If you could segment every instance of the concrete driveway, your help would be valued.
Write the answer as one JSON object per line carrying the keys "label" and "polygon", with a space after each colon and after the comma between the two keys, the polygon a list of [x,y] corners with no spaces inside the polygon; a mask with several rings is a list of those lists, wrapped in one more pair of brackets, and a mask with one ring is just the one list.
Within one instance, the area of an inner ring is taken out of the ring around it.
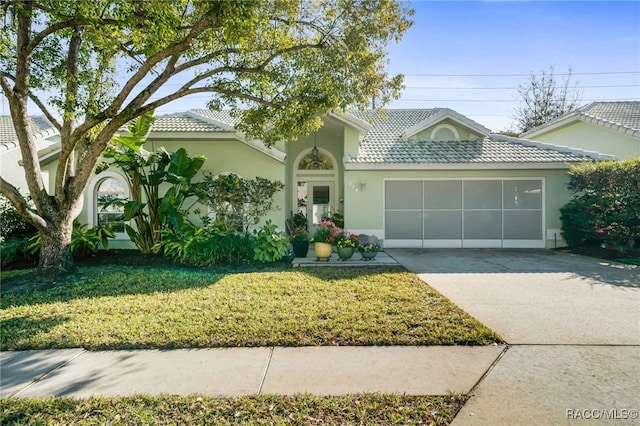
{"label": "concrete driveway", "polygon": [[448,250],[388,249],[387,253],[466,311],[501,335],[510,347],[473,391],[469,401],[455,419],[454,425],[547,424],[575,424],[575,419],[589,419],[598,424],[637,424],[640,407],[640,268],[574,255],[544,250],[504,250],[478,249]]}

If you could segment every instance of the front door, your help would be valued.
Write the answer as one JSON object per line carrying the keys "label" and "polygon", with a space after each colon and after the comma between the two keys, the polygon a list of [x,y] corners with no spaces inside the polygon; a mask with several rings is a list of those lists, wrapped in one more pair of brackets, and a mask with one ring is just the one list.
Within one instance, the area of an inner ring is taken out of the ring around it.
{"label": "front door", "polygon": [[333,182],[308,182],[308,189],[307,216],[310,231],[315,225],[321,222],[323,218],[330,216],[334,210],[333,206],[334,194]]}

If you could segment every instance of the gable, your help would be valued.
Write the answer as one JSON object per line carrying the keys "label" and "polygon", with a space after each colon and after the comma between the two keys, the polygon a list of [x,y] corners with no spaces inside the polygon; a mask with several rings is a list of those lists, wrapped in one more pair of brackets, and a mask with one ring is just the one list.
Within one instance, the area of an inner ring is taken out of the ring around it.
{"label": "gable", "polygon": [[491,131],[487,128],[472,120],[452,110],[445,108],[419,122],[416,124],[405,129],[401,135],[403,139],[410,140],[478,140],[490,135]]}
{"label": "gable", "polygon": [[425,128],[414,135],[407,138],[409,140],[477,140],[482,139],[486,136],[483,135],[475,129],[472,129],[457,122],[449,118],[445,118],[433,125]]}

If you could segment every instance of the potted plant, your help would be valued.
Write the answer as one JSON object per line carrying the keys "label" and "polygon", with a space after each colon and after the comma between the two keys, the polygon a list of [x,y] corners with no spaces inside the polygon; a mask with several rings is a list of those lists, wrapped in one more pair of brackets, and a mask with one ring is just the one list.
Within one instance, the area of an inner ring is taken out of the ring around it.
{"label": "potted plant", "polygon": [[317,260],[322,259],[328,261],[331,255],[332,249],[332,243],[334,242],[336,229],[335,225],[332,221],[324,220],[316,226],[316,228],[312,240],[311,240],[314,244],[314,248]]}
{"label": "potted plant", "polygon": [[378,238],[374,236],[361,236],[360,246],[358,248],[363,260],[370,260],[374,259],[382,247],[380,243]]}
{"label": "potted plant", "polygon": [[345,230],[341,230],[335,237],[338,257],[342,260],[347,260],[351,258],[355,250],[359,245],[359,239],[358,235],[349,232]]}
{"label": "potted plant", "polygon": [[295,257],[306,257],[308,252],[309,247],[309,243],[308,232],[304,227],[298,226],[290,236],[290,239]]}

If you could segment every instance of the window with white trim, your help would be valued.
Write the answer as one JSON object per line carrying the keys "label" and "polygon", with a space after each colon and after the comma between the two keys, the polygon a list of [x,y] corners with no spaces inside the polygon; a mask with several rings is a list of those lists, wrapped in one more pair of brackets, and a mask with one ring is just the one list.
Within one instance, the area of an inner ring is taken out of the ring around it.
{"label": "window with white trim", "polygon": [[124,199],[128,198],[128,189],[126,184],[123,179],[114,176],[110,176],[100,180],[95,186],[95,225],[108,226],[114,232],[121,233],[125,233],[124,207],[112,202],[117,199]]}

